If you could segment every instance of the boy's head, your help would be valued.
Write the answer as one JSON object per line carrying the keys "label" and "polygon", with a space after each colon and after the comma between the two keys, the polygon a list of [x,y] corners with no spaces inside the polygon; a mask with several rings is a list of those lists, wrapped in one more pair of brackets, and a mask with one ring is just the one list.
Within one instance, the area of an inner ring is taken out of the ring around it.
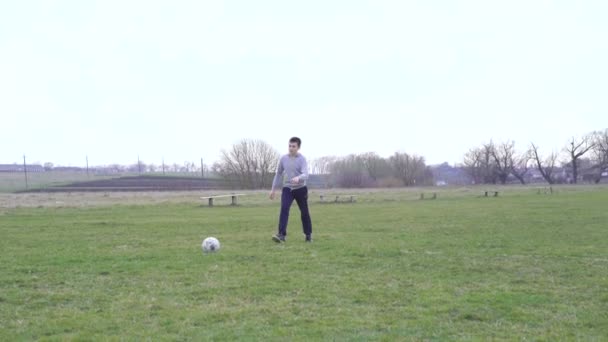
{"label": "boy's head", "polygon": [[293,155],[295,155],[299,150],[301,146],[301,139],[297,137],[292,137],[289,141],[289,153]]}

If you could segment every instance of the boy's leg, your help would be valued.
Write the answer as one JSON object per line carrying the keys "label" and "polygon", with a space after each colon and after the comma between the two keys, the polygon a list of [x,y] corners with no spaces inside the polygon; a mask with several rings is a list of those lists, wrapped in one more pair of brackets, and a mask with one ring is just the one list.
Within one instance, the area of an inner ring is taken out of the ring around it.
{"label": "boy's leg", "polygon": [[306,236],[307,240],[310,239],[312,232],[312,224],[308,206],[308,191],[307,187],[303,187],[294,191],[294,196],[297,203],[301,212],[301,216],[303,231]]}
{"label": "boy's leg", "polygon": [[287,233],[287,227],[290,209],[291,206],[294,200],[294,197],[291,189],[285,187],[282,189],[281,204],[281,210],[279,219],[279,223],[278,232],[279,236],[285,237]]}

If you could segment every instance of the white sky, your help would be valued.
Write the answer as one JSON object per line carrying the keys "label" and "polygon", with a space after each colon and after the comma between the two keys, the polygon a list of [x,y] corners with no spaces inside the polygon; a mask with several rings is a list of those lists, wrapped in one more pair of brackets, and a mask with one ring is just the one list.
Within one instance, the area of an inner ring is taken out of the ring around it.
{"label": "white sky", "polygon": [[68,165],[82,165],[87,154],[92,165],[136,162],[138,153],[142,161],[160,163],[163,156],[168,163],[204,158],[208,164],[217,159],[220,150],[243,138],[262,138],[284,153],[289,136],[298,135],[303,139],[303,153],[310,159],[322,156],[375,151],[386,157],[397,150],[424,155],[429,163],[458,162],[469,148],[486,141],[513,139],[522,150],[533,139],[543,150],[560,149],[569,137],[608,127],[608,1],[280,1],[75,1],[2,1],[0,11],[0,163],[19,162],[25,152],[29,160]]}

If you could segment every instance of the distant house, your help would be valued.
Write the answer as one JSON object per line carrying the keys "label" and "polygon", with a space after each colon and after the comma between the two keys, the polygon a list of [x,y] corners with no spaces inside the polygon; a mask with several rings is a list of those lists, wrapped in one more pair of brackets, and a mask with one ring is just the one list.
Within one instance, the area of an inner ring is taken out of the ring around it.
{"label": "distant house", "polygon": [[58,166],[53,168],[53,171],[60,172],[82,172],[86,171],[86,168],[79,167],[63,166]]}
{"label": "distant house", "polygon": [[[24,172],[24,165],[14,164],[0,164],[0,172],[9,173],[13,173]],[[26,165],[27,171],[28,172],[34,173],[45,172],[44,166],[40,165]]]}
{"label": "distant house", "polygon": [[430,168],[433,174],[436,186],[456,185],[460,185],[471,184],[472,180],[469,176],[465,171],[463,167],[457,166],[453,167],[446,162],[438,165],[431,165]]}
{"label": "distant house", "polygon": [[527,174],[529,178],[529,180],[528,181],[532,183],[536,182],[540,182],[544,181],[544,179],[542,175],[538,169],[536,168],[530,168]]}

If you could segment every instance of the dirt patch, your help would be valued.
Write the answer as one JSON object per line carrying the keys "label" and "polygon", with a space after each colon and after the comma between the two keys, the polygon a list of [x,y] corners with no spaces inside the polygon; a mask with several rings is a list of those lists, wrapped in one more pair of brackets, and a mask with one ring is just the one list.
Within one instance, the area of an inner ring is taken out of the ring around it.
{"label": "dirt patch", "polygon": [[235,184],[223,179],[211,178],[179,177],[159,176],[135,176],[131,177],[125,177],[70,183],[70,184],[50,186],[37,189],[32,189],[20,192],[24,193],[45,192],[98,192],[121,191],[181,191],[204,190],[210,190],[231,189],[235,188]]}

